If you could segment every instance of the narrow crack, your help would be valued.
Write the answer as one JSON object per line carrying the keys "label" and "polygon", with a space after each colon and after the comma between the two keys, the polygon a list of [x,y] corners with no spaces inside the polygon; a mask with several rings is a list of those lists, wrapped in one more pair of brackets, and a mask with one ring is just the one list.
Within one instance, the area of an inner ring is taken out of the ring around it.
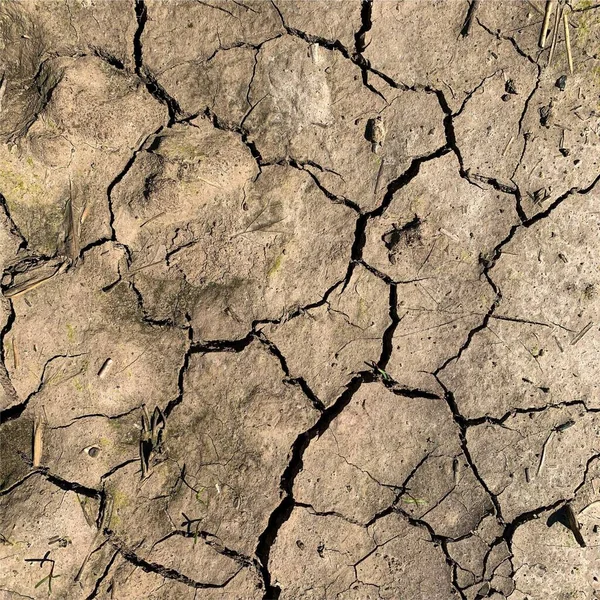
{"label": "narrow crack", "polygon": [[96,580],[94,587],[91,592],[86,598],[85,600],[93,600],[97,597],[100,590],[100,587],[108,575],[116,559],[119,554],[119,550],[115,550],[99,577]]}
{"label": "narrow crack", "polygon": [[[329,40],[325,38],[313,35],[288,26],[281,11],[274,1],[270,0],[278,14],[284,28],[288,34],[303,40],[310,44],[316,44],[329,50],[335,51],[339,53],[345,58],[349,60],[361,70],[363,85],[370,91],[385,101],[384,95],[368,82],[368,75],[370,72],[381,77],[386,80],[380,73],[371,68],[369,63],[361,54],[364,48],[360,52],[352,53],[338,40]],[[370,28],[371,8],[364,5],[371,5],[371,0],[363,0],[361,11],[361,17],[363,21],[361,28],[356,35],[363,36]],[[361,41],[355,37],[355,44],[363,45]],[[396,85],[393,87],[400,87]]]}
{"label": "narrow crack", "polygon": [[37,471],[51,483],[57,487],[64,491],[73,492],[91,499],[100,500],[103,492],[100,490],[86,486],[77,482],[69,481],[57,475],[51,473],[44,469],[40,468]]}
{"label": "narrow crack", "polygon": [[366,42],[366,34],[372,29],[372,16],[373,0],[362,0],[361,5],[361,27],[355,34],[355,49],[357,55],[362,55],[368,45]]}
{"label": "narrow crack", "polygon": [[28,248],[28,242],[11,216],[7,201],[4,195],[0,192],[0,208],[4,213],[9,225],[9,230],[15,237],[19,238],[20,242],[17,252]]}
{"label": "narrow crack", "polygon": [[[13,384],[6,366],[6,358],[5,341],[12,329],[16,318],[13,302],[9,298],[6,302],[9,308],[7,319],[0,333],[0,384],[7,398],[10,402],[10,406],[7,409],[0,411],[0,426],[5,420],[9,420],[16,418],[12,412],[5,412],[12,409],[18,412],[18,406],[22,405],[18,394]],[[23,410],[26,405],[26,401],[23,408]],[[17,416],[22,413],[18,413]]]}
{"label": "narrow crack", "polygon": [[390,324],[384,332],[382,338],[382,349],[380,357],[376,366],[384,372],[392,356],[393,348],[393,342],[394,334],[401,320],[398,314],[397,306],[398,300],[397,285],[393,283],[389,283],[389,310]]}
{"label": "narrow crack", "polygon": [[58,354],[60,355],[55,355],[48,359],[44,365],[38,386],[22,401],[17,404],[7,407],[6,409],[0,410],[0,426],[9,421],[16,419],[21,416],[27,407],[31,399],[41,391],[46,383],[45,376],[47,368],[56,360],[66,358],[74,358],[84,355],[82,354]]}
{"label": "narrow crack", "polygon": [[149,93],[158,101],[162,104],[166,105],[169,117],[168,126],[171,126],[182,113],[182,111],[176,100],[168,94],[164,88],[159,84],[155,77],[143,64],[143,45],[141,39],[148,19],[147,8],[145,0],[135,0],[135,12],[138,27],[134,35],[133,45],[134,49],[134,56],[135,72],[145,85]]}
{"label": "narrow crack", "polygon": [[500,524],[505,524],[500,505],[496,495],[492,493],[487,484],[479,472],[471,455],[468,447],[466,435],[467,427],[467,421],[460,411],[453,394],[434,373],[436,380],[444,391],[444,397],[459,431],[459,437],[462,451],[473,474],[482,488],[486,493],[490,499],[494,508],[496,516]]}
{"label": "narrow crack", "polygon": [[194,540],[200,538],[213,550],[218,554],[229,558],[243,566],[253,566],[253,559],[240,553],[233,549],[227,547],[222,544],[220,538],[216,535],[206,531],[198,529],[192,527],[193,521],[187,523],[188,527],[187,530],[175,530],[169,533],[152,546],[155,547],[172,537],[176,536]]}
{"label": "narrow crack", "polygon": [[363,384],[373,380],[372,373],[364,372],[355,376],[347,385],[345,390],[332,405],[325,409],[315,424],[297,437],[291,448],[289,462],[281,477],[280,486],[283,498],[278,506],[270,515],[267,528],[260,534],[255,552],[259,562],[265,588],[264,600],[276,600],[280,597],[281,591],[280,587],[273,583],[268,566],[271,549],[281,528],[291,515],[295,504],[293,489],[296,478],[303,468],[303,457],[305,452],[312,440],[321,436],[348,405],[355,394]]}
{"label": "narrow crack", "polygon": [[471,0],[470,2],[464,22],[460,32],[460,34],[463,38],[468,36],[470,33],[471,27],[479,5],[479,0]]}
{"label": "narrow crack", "polygon": [[109,530],[104,530],[110,544],[119,551],[122,557],[135,566],[141,568],[144,572],[154,573],[164,578],[180,582],[189,587],[196,589],[223,589],[237,576],[244,567],[240,566],[241,567],[221,583],[210,583],[197,581],[172,568],[146,560],[139,556],[123,542],[116,537],[113,532]]}
{"label": "narrow crack", "polygon": [[481,21],[479,18],[476,18],[477,23],[488,33],[497,39],[506,41],[510,42],[513,47],[519,55],[538,67],[537,61],[524,51],[520,47],[516,41],[512,36],[505,36],[501,34],[499,30],[496,32],[493,31],[483,23]]}
{"label": "narrow crack", "polygon": [[139,154],[147,149],[146,144],[153,138],[157,137],[165,128],[161,125],[158,129],[146,135],[141,141],[123,167],[109,184],[106,191],[107,204],[109,215],[109,219],[110,237],[103,237],[93,241],[82,247],[79,254],[79,258],[84,258],[85,255],[93,249],[111,242],[117,243],[126,250],[128,257],[131,253],[127,247],[118,241],[115,228],[115,216],[112,195],[115,188],[125,177],[134,165]]}
{"label": "narrow crack", "polygon": [[273,342],[269,340],[263,332],[259,332],[256,337],[279,362],[282,370],[287,379],[286,381],[291,384],[299,387],[315,409],[321,413],[325,412],[325,405],[310,388],[310,387],[303,377],[293,377],[291,374],[285,358],[282,353]]}

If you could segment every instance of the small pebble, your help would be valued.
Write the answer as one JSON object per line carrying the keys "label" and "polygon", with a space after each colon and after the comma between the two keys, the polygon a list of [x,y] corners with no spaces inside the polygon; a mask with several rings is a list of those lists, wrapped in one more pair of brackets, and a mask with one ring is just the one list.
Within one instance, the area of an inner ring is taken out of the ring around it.
{"label": "small pebble", "polygon": [[84,449],[84,450],[90,457],[94,458],[98,456],[100,452],[100,448],[97,446],[91,446]]}
{"label": "small pebble", "polygon": [[555,84],[557,88],[561,91],[564,91],[566,86],[567,77],[566,75],[562,75],[556,82]]}

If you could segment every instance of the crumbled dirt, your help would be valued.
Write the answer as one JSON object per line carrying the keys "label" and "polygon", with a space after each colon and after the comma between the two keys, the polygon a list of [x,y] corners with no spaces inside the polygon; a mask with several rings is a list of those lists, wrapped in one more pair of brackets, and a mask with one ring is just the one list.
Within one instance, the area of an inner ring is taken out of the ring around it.
{"label": "crumbled dirt", "polygon": [[[74,600],[597,600],[600,596],[600,274],[597,255],[600,248],[600,5],[589,0],[553,3],[545,47],[539,46],[546,1],[528,0],[0,0],[0,600],[56,598]],[[569,69],[565,22],[575,71]]]}

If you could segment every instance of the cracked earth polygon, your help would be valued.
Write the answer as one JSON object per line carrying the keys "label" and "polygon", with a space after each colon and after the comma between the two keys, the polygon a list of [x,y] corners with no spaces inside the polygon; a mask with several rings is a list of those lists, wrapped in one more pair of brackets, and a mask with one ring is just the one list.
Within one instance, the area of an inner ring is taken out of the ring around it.
{"label": "cracked earth polygon", "polygon": [[0,0],[0,600],[56,598],[71,600],[596,600],[600,597],[600,139],[600,4],[587,0]]}

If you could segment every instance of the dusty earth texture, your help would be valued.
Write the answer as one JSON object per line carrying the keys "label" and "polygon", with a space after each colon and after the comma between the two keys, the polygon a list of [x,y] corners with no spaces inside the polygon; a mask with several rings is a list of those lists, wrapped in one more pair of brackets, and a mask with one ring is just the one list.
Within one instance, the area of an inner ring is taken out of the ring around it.
{"label": "dusty earth texture", "polygon": [[0,599],[145,600],[586,600],[600,598],[600,4],[586,0],[551,2],[478,0],[0,0]]}

